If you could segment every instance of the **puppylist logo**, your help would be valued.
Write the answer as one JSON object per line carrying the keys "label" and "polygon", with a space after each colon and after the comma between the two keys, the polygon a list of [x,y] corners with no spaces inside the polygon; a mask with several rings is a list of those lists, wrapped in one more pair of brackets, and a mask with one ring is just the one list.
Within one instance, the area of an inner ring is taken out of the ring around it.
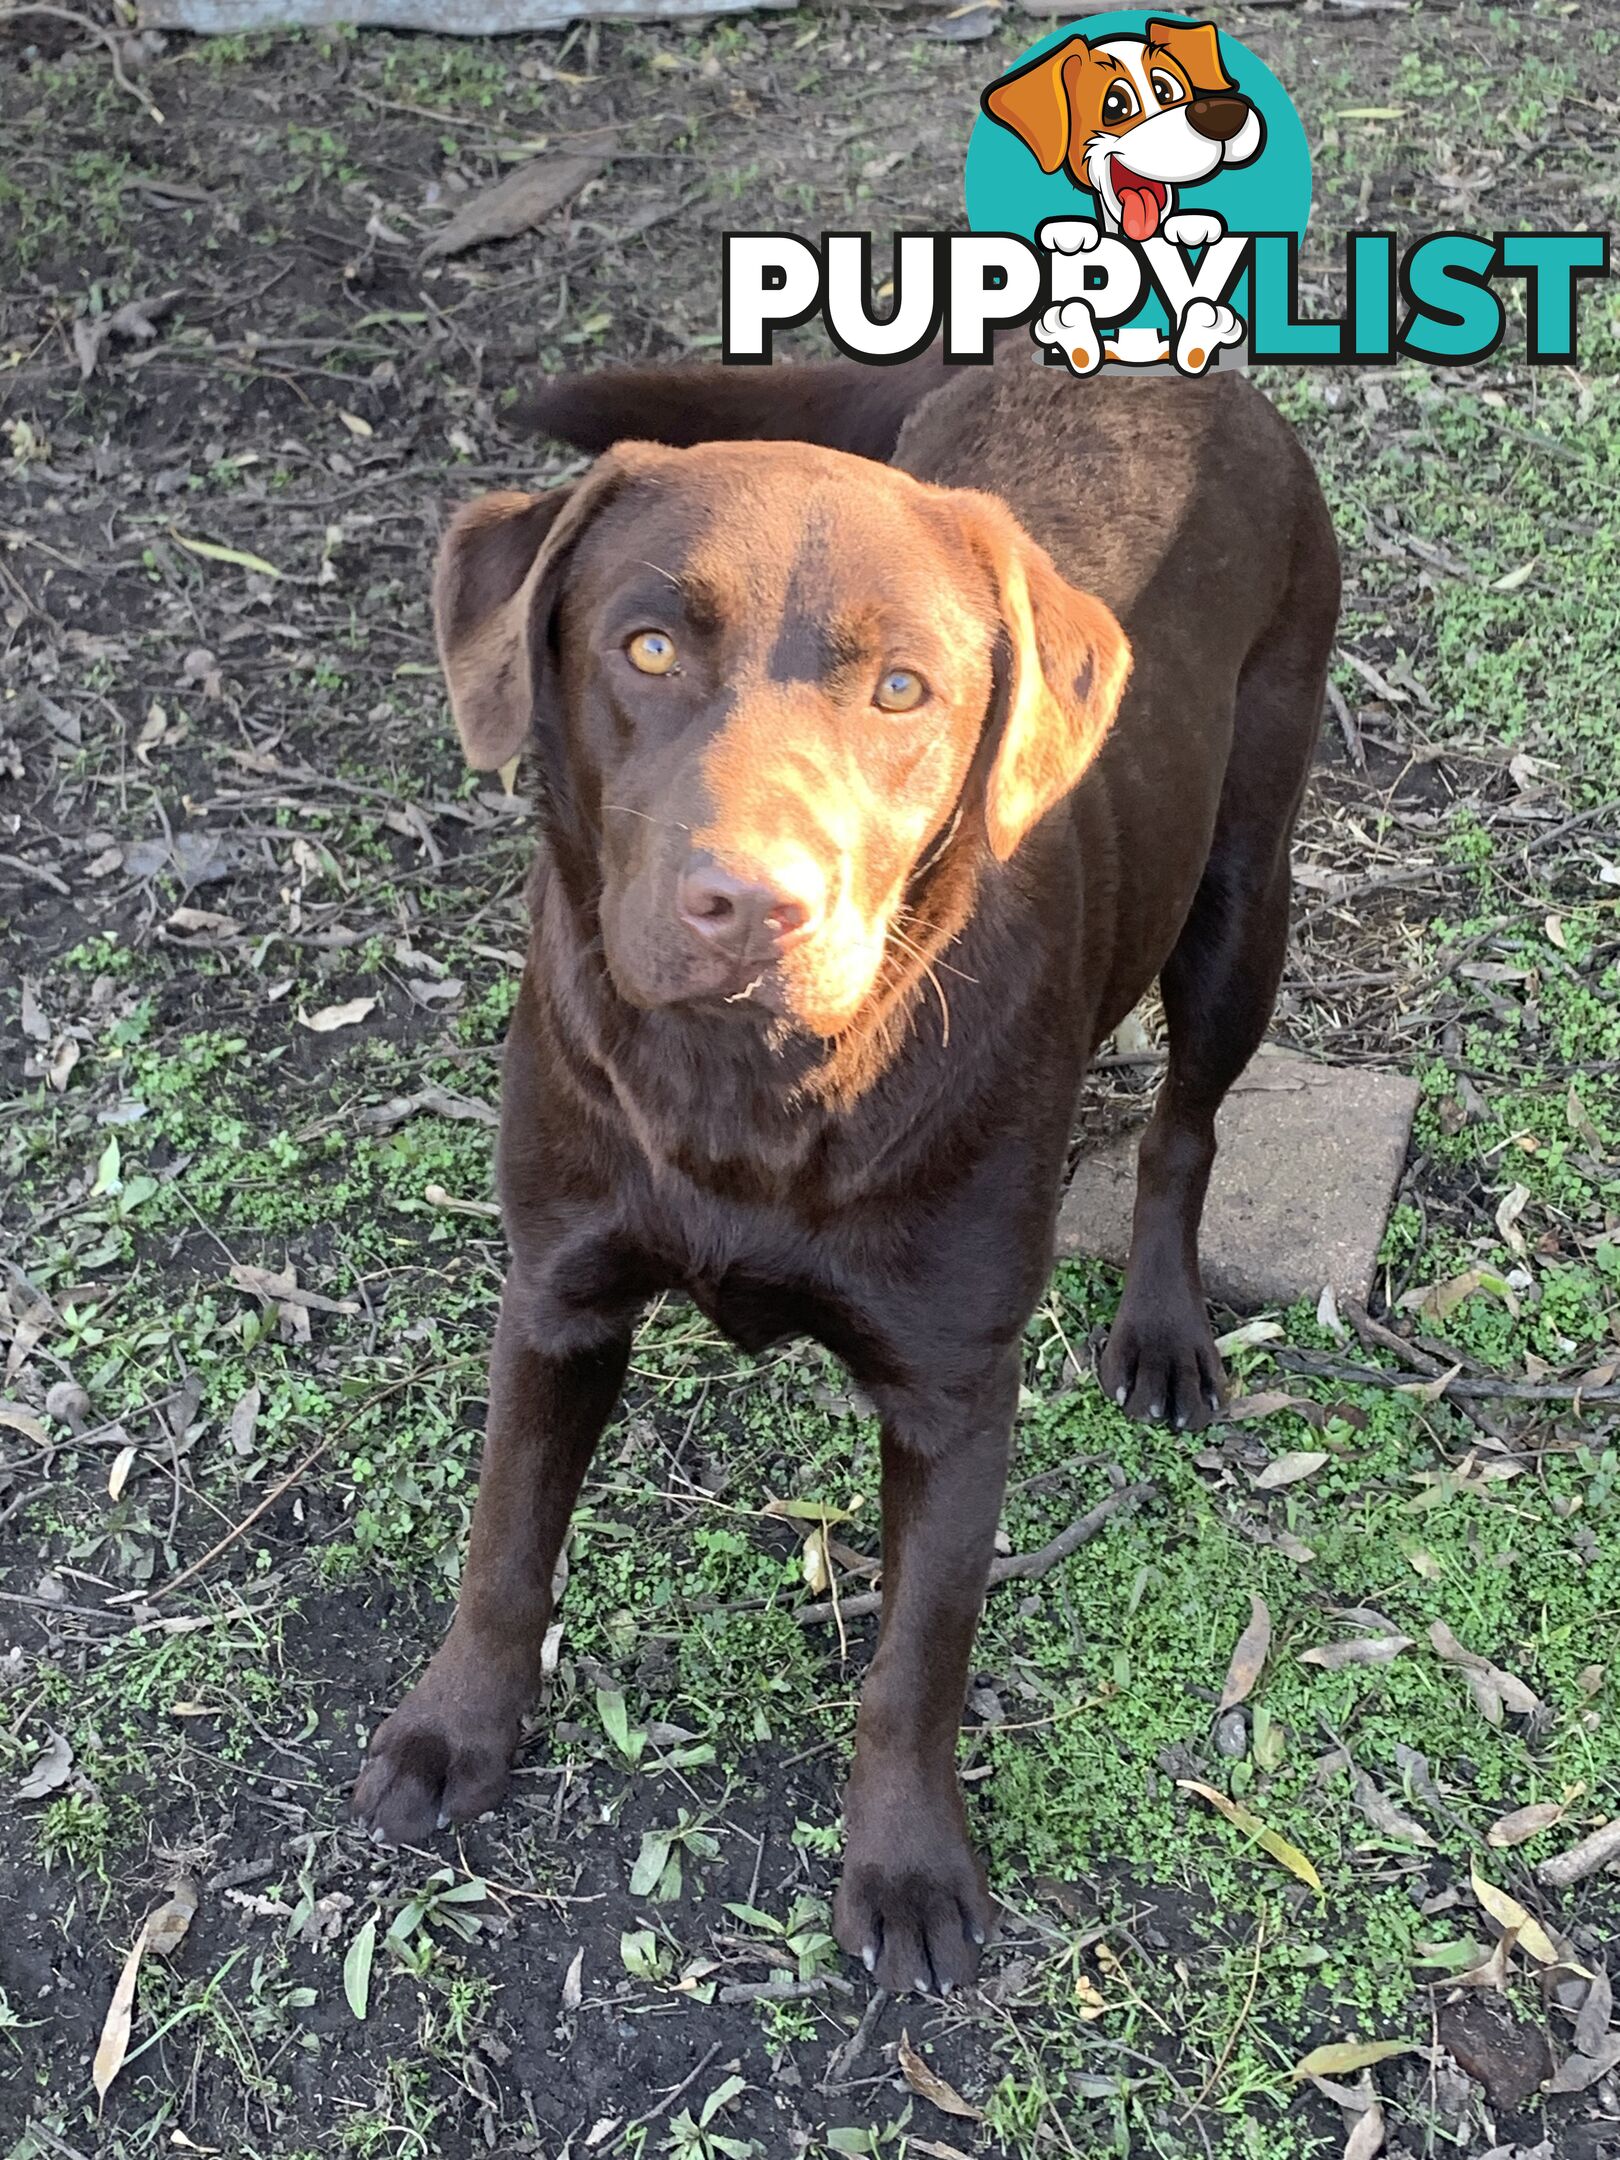
{"label": "puppylist logo", "polygon": [[737,365],[769,362],[773,333],[820,316],[835,344],[850,357],[885,365],[915,357],[942,334],[949,361],[987,363],[997,329],[1026,322],[1047,363],[1085,377],[1100,371],[1199,374],[1251,360],[1288,364],[1391,363],[1399,357],[1457,367],[1486,359],[1507,336],[1501,282],[1524,280],[1525,354],[1534,363],[1574,363],[1580,281],[1609,272],[1605,232],[1434,233],[1401,247],[1390,231],[1356,231],[1345,238],[1346,306],[1338,319],[1306,319],[1299,296],[1299,248],[1311,206],[1311,163],[1304,127],[1279,81],[1252,51],[1211,24],[1131,10],[1049,33],[985,89],[968,148],[965,183],[968,232],[897,234],[882,311],[873,306],[874,241],[870,233],[728,234],[723,269],[723,358]]}

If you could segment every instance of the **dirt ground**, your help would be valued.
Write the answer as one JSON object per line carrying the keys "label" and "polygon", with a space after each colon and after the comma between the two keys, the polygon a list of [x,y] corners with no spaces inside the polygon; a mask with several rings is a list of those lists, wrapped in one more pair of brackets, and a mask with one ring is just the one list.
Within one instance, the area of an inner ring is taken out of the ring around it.
{"label": "dirt ground", "polygon": [[[950,225],[977,91],[1043,26],[1015,14],[964,44],[916,9],[826,9],[470,43],[376,33],[120,43],[125,83],[77,21],[0,11],[0,2152],[10,2160],[195,2151],[249,2156],[979,2154],[1485,2154],[1592,2160],[1620,2151],[1620,2055],[1602,1973],[1620,1950],[1620,1876],[1549,1887],[1537,1869],[1620,1812],[1620,1002],[1620,776],[1615,697],[1620,310],[1608,285],[1588,293],[1580,369],[1528,370],[1517,334],[1485,369],[1298,372],[1268,382],[1319,461],[1345,544],[1348,596],[1276,1035],[1313,1054],[1411,1071],[1425,1097],[1372,1311],[1228,1316],[1234,1414],[1198,1448],[1124,1424],[1090,1374],[1118,1280],[1066,1266],[1031,1329],[1008,1544],[1032,1551],[1126,1479],[1155,1495],[1050,1574],[992,1596],[962,1740],[971,1811],[1007,1921],[978,1993],[946,2003],[875,1998],[828,1941],[839,1788],[871,1622],[804,1623],[806,1539],[825,1534],[842,1593],[860,1590],[876,1558],[873,1431],[818,1351],[742,1360],[679,1307],[652,1318],[573,1536],[554,1670],[507,1808],[429,1853],[378,1851],[343,1816],[362,1746],[443,1630],[468,1513],[501,1248],[489,1201],[490,1109],[522,937],[525,806],[460,770],[431,656],[425,574],[448,503],[570,469],[502,418],[534,372],[714,346],[723,231]],[[1292,89],[1319,152],[1309,297],[1331,302],[1342,230],[1608,226],[1615,210],[1620,6],[1308,5],[1223,14]],[[424,265],[421,250],[458,203],[534,153],[599,144],[616,143],[605,172],[536,233]],[[189,1928],[142,1958],[123,2063],[100,2104],[91,2066],[129,1947],[177,1885]],[[1272,1642],[1247,1702],[1216,1711],[1256,1597]],[[1153,1066],[1119,1061],[1098,1076],[1097,1120],[1139,1116]],[[1254,1812],[1269,1839],[1225,1821],[1180,1780]]]}

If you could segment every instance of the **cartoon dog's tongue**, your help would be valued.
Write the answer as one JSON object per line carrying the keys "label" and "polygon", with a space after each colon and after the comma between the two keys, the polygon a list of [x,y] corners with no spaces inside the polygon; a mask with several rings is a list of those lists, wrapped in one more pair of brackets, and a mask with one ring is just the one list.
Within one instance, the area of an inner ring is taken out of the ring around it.
{"label": "cartoon dog's tongue", "polygon": [[1165,192],[1162,182],[1144,180],[1117,159],[1113,161],[1113,181],[1120,204],[1122,225],[1125,236],[1133,242],[1145,242],[1157,231]]}

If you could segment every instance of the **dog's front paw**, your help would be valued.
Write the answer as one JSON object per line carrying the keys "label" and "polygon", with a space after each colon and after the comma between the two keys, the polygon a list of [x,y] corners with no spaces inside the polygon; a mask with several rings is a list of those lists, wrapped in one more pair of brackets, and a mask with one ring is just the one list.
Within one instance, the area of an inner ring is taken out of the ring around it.
{"label": "dog's front paw", "polygon": [[1040,225],[1036,236],[1038,245],[1056,253],[1071,254],[1091,252],[1098,246],[1101,235],[1098,225],[1090,221],[1078,219],[1047,219]]}
{"label": "dog's front paw", "polygon": [[927,1813],[921,1812],[898,1833],[867,1839],[852,1837],[834,1907],[834,1931],[843,1950],[860,1960],[878,1985],[892,1992],[949,1992],[976,1979],[981,1949],[994,1930],[995,1913],[982,1870],[962,1830],[952,1822],[930,1828]]}
{"label": "dog's front paw", "polygon": [[1037,342],[1060,351],[1073,372],[1082,376],[1095,372],[1103,359],[1103,348],[1090,307],[1085,300],[1075,299],[1046,309],[1035,324],[1034,333]]}
{"label": "dog's front paw", "polygon": [[1204,372],[1222,348],[1240,341],[1244,334],[1243,322],[1229,306],[1196,297],[1189,302],[1178,323],[1176,342],[1176,365],[1184,373],[1197,375]]}
{"label": "dog's front paw", "polygon": [[1137,1299],[1127,1291],[1099,1363],[1099,1381],[1105,1393],[1132,1418],[1172,1424],[1178,1431],[1201,1431],[1218,1412],[1225,1392],[1225,1376],[1202,1299],[1152,1296]]}
{"label": "dog's front paw", "polygon": [[1208,212],[1178,212],[1165,220],[1162,229],[1165,237],[1178,246],[1185,248],[1205,247],[1223,236],[1226,230],[1223,220],[1216,214]]}
{"label": "dog's front paw", "polygon": [[461,1699],[437,1682],[431,1670],[376,1732],[350,1804],[353,1816],[377,1841],[418,1845],[451,1824],[468,1821],[496,1807],[505,1795],[518,1728],[517,1714]]}

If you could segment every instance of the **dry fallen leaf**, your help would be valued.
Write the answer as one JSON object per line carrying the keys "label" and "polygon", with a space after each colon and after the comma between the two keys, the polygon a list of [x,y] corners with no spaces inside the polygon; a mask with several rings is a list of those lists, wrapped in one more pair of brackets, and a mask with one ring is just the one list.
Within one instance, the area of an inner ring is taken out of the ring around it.
{"label": "dry fallen leaf", "polygon": [[1359,1665],[1376,1665],[1390,1663],[1411,1645],[1411,1638],[1395,1633],[1355,1637],[1340,1642],[1319,1646],[1301,1653],[1298,1661],[1332,1672]]}
{"label": "dry fallen leaf", "polygon": [[1264,1600],[1257,1594],[1251,1593],[1251,1617],[1235,1648],[1217,1706],[1217,1716],[1247,1700],[1258,1682],[1270,1648],[1272,1628],[1269,1612]]}
{"label": "dry fallen leaf", "polygon": [[1516,1226],[1531,1197],[1528,1187],[1521,1183],[1515,1183],[1501,1201],[1495,1212],[1496,1225],[1500,1236],[1518,1258],[1525,1259],[1528,1249],[1524,1237]]}
{"label": "dry fallen leaf", "polygon": [[71,1746],[63,1736],[52,1732],[49,1742],[17,1786],[14,1797],[19,1800],[35,1800],[47,1797],[65,1784],[71,1772],[74,1757]]}
{"label": "dry fallen leaf", "polygon": [[1217,1338],[1215,1348],[1222,1357],[1227,1357],[1239,1350],[1277,1339],[1285,1332],[1280,1322],[1268,1320],[1253,1320]]}
{"label": "dry fallen leaf", "polygon": [[1414,2043],[1396,2040],[1392,2041],[1330,2043],[1312,2050],[1293,2067],[1290,2076],[1295,2080],[1316,2076],[1343,2077],[1400,2055],[1422,2052]]}
{"label": "dry fallen leaf", "polygon": [[932,2068],[910,2042],[909,2033],[903,2030],[898,2050],[899,2065],[906,2082],[912,2091],[949,2116],[979,2122],[983,2112],[966,2100]]}
{"label": "dry fallen leaf", "polygon": [[1285,1487],[1309,1477],[1323,1467],[1330,1458],[1324,1451],[1292,1451],[1276,1458],[1252,1479],[1256,1491],[1270,1491]]}
{"label": "dry fallen leaf", "polygon": [[49,1434],[44,1424],[30,1413],[15,1405],[0,1405],[0,1427],[16,1431],[37,1447],[49,1447],[51,1443]]}
{"label": "dry fallen leaf", "polygon": [[1361,1771],[1353,1773],[1353,1795],[1357,1808],[1371,1827],[1382,1835],[1396,1841],[1432,1848],[1436,1841],[1423,1825],[1405,1813]]}
{"label": "dry fallen leaf", "polygon": [[1613,2009],[1612,1985],[1606,1970],[1601,1967],[1593,1974],[1576,2020],[1572,2037],[1575,2053],[1595,2057],[1607,2035]]}
{"label": "dry fallen leaf", "polygon": [[1300,1398],[1282,1390],[1272,1390],[1235,1398],[1228,1402],[1221,1414],[1222,1423],[1231,1424],[1262,1419],[1284,1409],[1314,1410],[1316,1405],[1307,1398]]}
{"label": "dry fallen leaf", "polygon": [[1514,1930],[1523,1949],[1540,1964],[1551,1966],[1566,1962],[1563,1952],[1544,1927],[1515,1899],[1480,1876],[1476,1860],[1471,1862],[1471,1877],[1474,1893],[1481,1906],[1505,1930]]}
{"label": "dry fallen leaf", "polygon": [[1346,2142],[1343,2160],[1371,2160],[1384,2150],[1386,2142],[1386,2124],[1381,2105],[1375,2098],[1358,2118]]}
{"label": "dry fallen leaf", "polygon": [[1483,1657],[1465,1649],[1444,1622],[1438,1620],[1431,1624],[1428,1637],[1440,1658],[1462,1671],[1475,1705],[1490,1724],[1501,1725],[1504,1708],[1518,1715],[1530,1715],[1541,1707],[1539,1699],[1524,1682]]}
{"label": "dry fallen leaf", "polygon": [[819,1596],[826,1591],[832,1579],[827,1548],[825,1525],[818,1525],[812,1528],[805,1540],[801,1552],[801,1574],[807,1589],[814,1596]]}
{"label": "dry fallen leaf", "polygon": [[517,168],[496,185],[471,197],[423,249],[423,261],[460,253],[493,240],[511,238],[535,226],[606,169],[612,154],[611,142],[595,152],[581,155],[541,157]]}
{"label": "dry fallen leaf", "polygon": [[379,1000],[376,996],[362,997],[323,1008],[312,1014],[300,1008],[297,1014],[298,1022],[311,1032],[328,1033],[363,1021],[377,1006]]}
{"label": "dry fallen leaf", "polygon": [[147,1948],[151,1922],[150,1918],[139,1931],[126,1958],[111,1998],[93,2059],[92,2080],[99,2102],[104,2102],[106,2093],[121,2070],[128,2052],[140,1964]]}
{"label": "dry fallen leaf", "polygon": [[1516,1847],[1557,1824],[1566,1812],[1562,1804],[1545,1802],[1527,1805],[1503,1814],[1486,1831],[1486,1842],[1495,1849]]}
{"label": "dry fallen leaf", "polygon": [[1571,2055],[1541,2088],[1547,2094],[1568,2094],[1582,2092],[1620,2065],[1620,2033],[1606,2038],[1593,2056]]}
{"label": "dry fallen leaf", "polygon": [[1448,1984],[1458,1988],[1479,1987],[1506,1993],[1511,1955],[1518,1942],[1518,1928],[1509,1928],[1500,1936],[1487,1957],[1452,1976]]}
{"label": "dry fallen leaf", "polygon": [[1201,1781],[1188,1779],[1177,1779],[1178,1788],[1201,1796],[1238,1829],[1257,1843],[1276,1861],[1318,1893],[1323,1889],[1320,1878],[1309,1858],[1289,1840],[1273,1830],[1249,1809]]}
{"label": "dry fallen leaf", "polygon": [[145,1933],[147,1949],[161,1956],[170,1957],[185,1937],[198,1906],[199,1894],[197,1883],[182,1876],[172,1883],[168,1899],[147,1918]]}

